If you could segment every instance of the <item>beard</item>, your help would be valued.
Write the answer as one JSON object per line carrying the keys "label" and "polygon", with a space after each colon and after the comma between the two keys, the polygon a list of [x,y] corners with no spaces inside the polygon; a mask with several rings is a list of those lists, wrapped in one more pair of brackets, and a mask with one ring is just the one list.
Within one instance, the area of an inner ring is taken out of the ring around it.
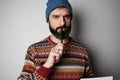
{"label": "beard", "polygon": [[[71,30],[71,25],[69,26],[60,26],[55,29],[52,28],[50,24],[49,23],[49,28],[51,33],[57,38],[61,40],[65,39],[69,37],[69,34]],[[58,30],[59,30],[59,31],[58,32]]]}

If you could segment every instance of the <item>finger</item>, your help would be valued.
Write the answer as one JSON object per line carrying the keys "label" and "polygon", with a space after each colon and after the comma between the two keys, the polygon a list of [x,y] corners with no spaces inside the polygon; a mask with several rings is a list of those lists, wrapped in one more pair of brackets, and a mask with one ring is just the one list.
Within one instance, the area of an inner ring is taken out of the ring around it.
{"label": "finger", "polygon": [[55,47],[50,51],[53,51],[59,53],[60,51],[60,54],[63,50],[63,47]]}
{"label": "finger", "polygon": [[57,61],[58,62],[60,58],[61,55],[58,53],[54,51],[53,50],[50,54],[48,59],[50,60],[48,61],[52,61],[50,62],[55,63]]}
{"label": "finger", "polygon": [[63,44],[58,45],[60,44],[56,45],[54,48],[54,49],[61,50],[63,50]]}
{"label": "finger", "polygon": [[57,49],[55,50],[53,51],[61,56],[59,57],[62,57],[63,50],[59,49]]}
{"label": "finger", "polygon": [[58,53],[57,55],[56,53],[55,60],[59,60],[60,59],[60,55]]}
{"label": "finger", "polygon": [[63,50],[60,50],[58,52],[61,56],[63,52]]}
{"label": "finger", "polygon": [[60,54],[55,52],[54,55],[54,60],[55,62],[59,62],[61,55]]}

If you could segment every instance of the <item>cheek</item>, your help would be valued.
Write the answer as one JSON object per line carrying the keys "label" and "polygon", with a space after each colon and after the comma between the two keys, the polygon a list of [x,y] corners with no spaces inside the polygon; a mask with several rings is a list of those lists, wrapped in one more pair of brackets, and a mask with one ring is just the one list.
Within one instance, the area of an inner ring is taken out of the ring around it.
{"label": "cheek", "polygon": [[71,25],[71,21],[66,21],[66,26],[70,26]]}
{"label": "cheek", "polygon": [[55,29],[59,26],[57,22],[55,21],[49,21],[49,25],[54,29]]}

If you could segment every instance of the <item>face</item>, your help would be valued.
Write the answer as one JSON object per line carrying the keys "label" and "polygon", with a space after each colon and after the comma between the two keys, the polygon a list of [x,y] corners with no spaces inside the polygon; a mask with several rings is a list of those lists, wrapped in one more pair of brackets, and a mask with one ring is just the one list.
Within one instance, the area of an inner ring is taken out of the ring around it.
{"label": "face", "polygon": [[51,12],[50,16],[49,17],[49,22],[48,20],[50,30],[51,32],[56,38],[60,39],[64,39],[68,37],[69,37],[69,35],[71,28],[71,17],[68,9],[66,8],[60,7],[62,8],[57,8]]}

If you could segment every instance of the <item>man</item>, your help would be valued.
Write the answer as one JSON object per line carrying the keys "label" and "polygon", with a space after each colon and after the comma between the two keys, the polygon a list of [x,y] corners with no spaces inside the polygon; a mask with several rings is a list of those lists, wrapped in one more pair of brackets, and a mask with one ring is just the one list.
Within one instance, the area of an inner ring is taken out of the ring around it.
{"label": "man", "polygon": [[50,30],[52,34],[48,37],[41,41],[31,45],[28,49],[25,60],[25,63],[21,74],[18,80],[80,80],[80,78],[85,77],[91,77],[94,75],[92,67],[90,61],[89,55],[86,48],[82,47],[81,44],[73,40],[69,35],[71,28],[71,21],[73,16],[71,4],[66,0],[48,0],[47,4],[46,15],[46,21],[48,22]]}

